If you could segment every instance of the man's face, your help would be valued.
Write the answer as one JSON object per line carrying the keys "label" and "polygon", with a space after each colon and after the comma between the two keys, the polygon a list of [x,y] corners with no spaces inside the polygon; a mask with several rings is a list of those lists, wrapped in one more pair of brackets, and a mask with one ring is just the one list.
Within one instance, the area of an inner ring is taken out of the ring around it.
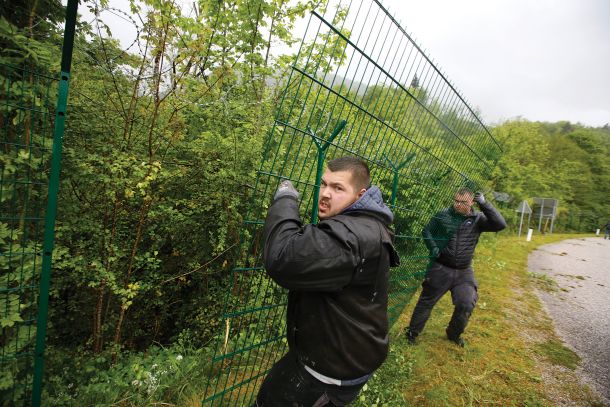
{"label": "man's face", "polygon": [[473,196],[469,194],[456,194],[454,197],[454,202],[453,206],[456,212],[463,215],[467,215],[470,213],[473,202]]}
{"label": "man's face", "polygon": [[326,169],[322,177],[321,181],[318,205],[318,215],[320,219],[327,219],[338,214],[357,200],[367,189],[358,190],[352,184],[352,174],[348,171],[339,171],[333,172],[328,169]]}

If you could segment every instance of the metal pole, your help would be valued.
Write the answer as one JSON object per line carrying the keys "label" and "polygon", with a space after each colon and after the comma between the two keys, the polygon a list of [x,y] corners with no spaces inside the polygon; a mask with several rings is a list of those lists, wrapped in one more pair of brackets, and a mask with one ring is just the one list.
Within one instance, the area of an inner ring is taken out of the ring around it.
{"label": "metal pole", "polygon": [[541,221],[543,216],[544,204],[544,198],[542,198],[541,201],[540,213],[539,218],[539,222],[538,229],[540,233],[541,227]]}
{"label": "metal pole", "polygon": [[393,169],[393,183],[391,201],[391,205],[395,207],[397,196],[398,187],[399,175],[397,169]]}
{"label": "metal pole", "polygon": [[551,235],[553,233],[554,223],[555,218],[556,214],[557,202],[555,202],[555,205],[553,207],[553,212],[551,220],[551,224],[550,231]]}
{"label": "metal pole", "polygon": [[524,212],[521,213],[520,225],[519,230],[518,237],[520,237],[522,229],[523,220],[524,216]]}
{"label": "metal pole", "polygon": [[317,162],[316,177],[314,189],[314,195],[312,200],[311,223],[316,225],[318,214],[318,207],[319,195],[321,180],[324,164],[325,154],[325,150],[318,145],[317,146]]}
{"label": "metal pole", "polygon": [[54,135],[53,144],[44,236],[42,265],[39,292],[34,371],[32,397],[32,406],[38,407],[41,403],[42,383],[44,367],[44,356],[50,282],[51,264],[54,245],[55,225],[61,166],[62,145],[67,106],[71,63],[75,32],[75,27],[78,4],[78,0],[68,0],[62,53],[61,68],[57,106],[55,117]]}
{"label": "metal pole", "polygon": [[329,138],[322,144],[319,142],[317,137],[311,131],[310,134],[317,148],[317,162],[316,177],[311,215],[311,223],[313,224],[317,223],[318,215],[318,203],[320,186],[326,152],[328,148],[336,136],[345,128],[347,121],[343,120],[338,124]]}
{"label": "metal pole", "polygon": [[399,172],[409,163],[415,158],[416,154],[411,152],[404,161],[400,165],[396,166],[390,159],[386,157],[386,159],[390,165],[392,169],[393,175],[393,180],[392,193],[390,201],[392,206],[395,206],[397,197],[398,186],[399,176]]}

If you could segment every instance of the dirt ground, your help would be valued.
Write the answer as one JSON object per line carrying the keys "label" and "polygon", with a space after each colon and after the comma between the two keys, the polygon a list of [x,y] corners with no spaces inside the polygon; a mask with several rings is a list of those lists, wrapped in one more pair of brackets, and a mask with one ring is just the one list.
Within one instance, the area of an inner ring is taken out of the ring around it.
{"label": "dirt ground", "polygon": [[555,324],[557,335],[582,358],[582,364],[578,371],[585,382],[589,384],[603,398],[605,403],[610,403],[610,240],[604,240],[602,236],[593,238],[573,239],[543,246],[531,253],[528,260],[528,267],[530,272],[546,275],[557,283],[556,289],[545,291],[537,290],[538,295]]}

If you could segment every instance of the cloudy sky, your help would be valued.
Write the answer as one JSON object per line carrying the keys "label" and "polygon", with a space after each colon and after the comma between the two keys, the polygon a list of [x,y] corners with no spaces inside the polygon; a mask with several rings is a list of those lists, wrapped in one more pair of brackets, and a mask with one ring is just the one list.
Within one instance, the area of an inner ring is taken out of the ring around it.
{"label": "cloudy sky", "polygon": [[518,116],[529,120],[552,121],[567,120],[593,126],[601,126],[610,122],[610,0],[383,0],[384,4],[395,14],[407,31],[414,34],[416,40],[443,69],[473,105],[479,108],[485,121],[491,124]]}
{"label": "cloudy sky", "polygon": [[[479,109],[485,122],[495,124],[511,118],[520,117],[534,121],[554,121],[567,120],[591,126],[601,126],[610,122],[610,0],[382,0],[384,4],[442,69],[473,106]],[[130,43],[129,24],[117,19],[115,36],[122,36]],[[110,4],[125,10],[126,0],[110,0]],[[81,13],[88,14],[81,5]]]}

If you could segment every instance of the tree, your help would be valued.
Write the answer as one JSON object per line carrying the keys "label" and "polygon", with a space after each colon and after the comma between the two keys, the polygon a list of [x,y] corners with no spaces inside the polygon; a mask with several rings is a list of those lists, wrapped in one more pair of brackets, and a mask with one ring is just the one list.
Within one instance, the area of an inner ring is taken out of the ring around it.
{"label": "tree", "polygon": [[497,127],[494,132],[504,149],[504,153],[495,172],[496,189],[507,192],[516,198],[516,202],[533,197],[551,197],[559,200],[559,228],[568,226],[569,211],[588,214],[586,223],[579,222],[579,226],[592,229],[597,221],[610,209],[603,197],[607,195],[608,178],[610,171],[605,158],[610,152],[609,142],[610,138],[603,128],[595,129],[565,122],[553,123],[534,123],[521,120],[507,122]]}

